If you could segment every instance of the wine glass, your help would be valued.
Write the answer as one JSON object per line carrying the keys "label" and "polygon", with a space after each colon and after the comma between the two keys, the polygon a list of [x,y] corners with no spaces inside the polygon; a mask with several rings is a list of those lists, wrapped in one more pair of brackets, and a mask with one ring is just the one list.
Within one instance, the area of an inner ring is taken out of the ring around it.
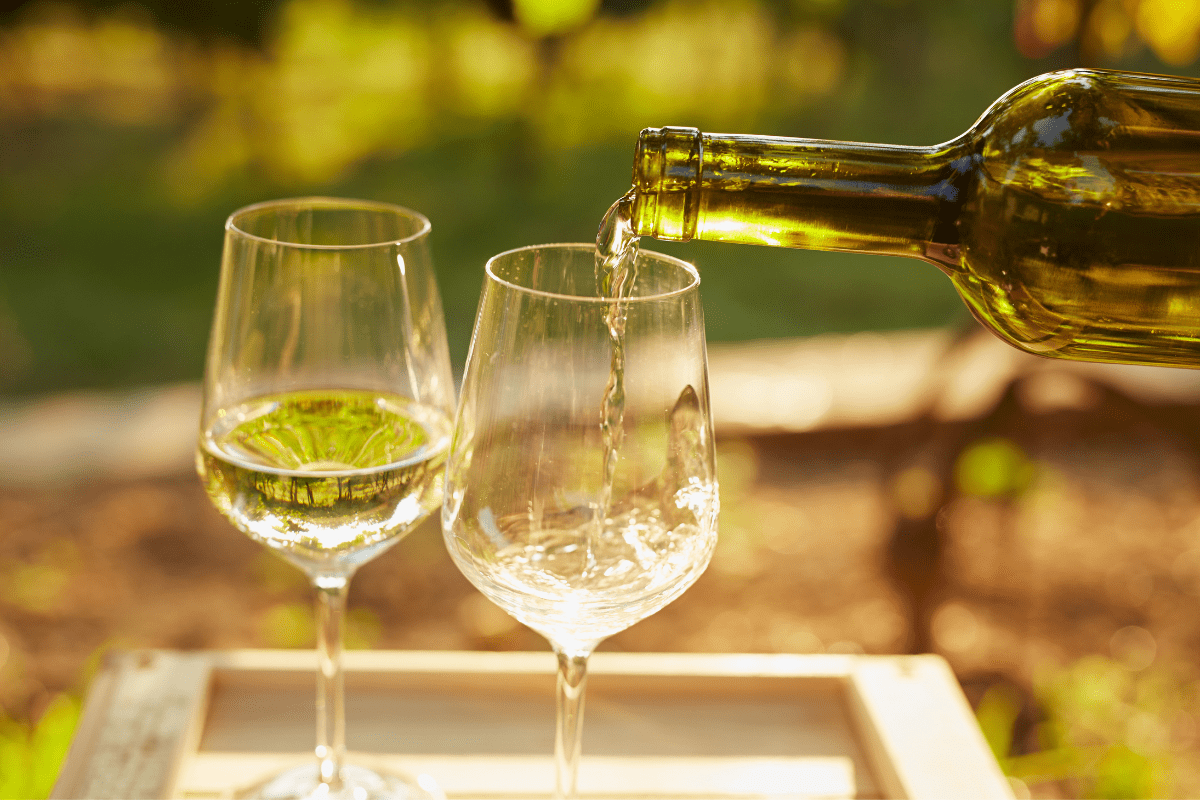
{"label": "wine glass", "polygon": [[215,506],[238,528],[305,572],[316,589],[318,627],[317,761],[290,770],[259,787],[259,797],[300,798],[440,797],[429,776],[406,777],[345,764],[343,676],[341,666],[342,628],[348,583],[356,569],[397,542],[440,504],[454,398],[442,310],[429,254],[429,222],[423,215],[391,204],[328,198],[303,198],[269,202],[237,210],[227,221],[219,287],[205,373],[196,467]]}
{"label": "wine glass", "polygon": [[556,796],[571,797],[575,792],[587,659],[600,641],[659,610],[690,586],[706,567],[715,544],[718,500],[698,274],[692,266],[662,254],[641,252],[625,300],[608,296],[609,281],[598,273],[594,245],[554,244],[509,251],[489,260],[465,374],[447,468],[442,530],[450,553],[463,574],[495,604],[548,639],[557,657]]}

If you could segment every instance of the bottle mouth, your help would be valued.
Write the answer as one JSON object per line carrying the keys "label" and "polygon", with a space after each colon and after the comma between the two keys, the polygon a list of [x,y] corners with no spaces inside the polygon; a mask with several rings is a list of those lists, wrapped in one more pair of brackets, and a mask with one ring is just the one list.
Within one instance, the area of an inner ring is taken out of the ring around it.
{"label": "bottle mouth", "polygon": [[633,225],[636,233],[666,240],[687,241],[695,237],[699,204],[699,190],[703,155],[702,135],[698,129],[686,127],[645,128],[640,134],[635,151],[633,181],[636,197],[633,212]]}

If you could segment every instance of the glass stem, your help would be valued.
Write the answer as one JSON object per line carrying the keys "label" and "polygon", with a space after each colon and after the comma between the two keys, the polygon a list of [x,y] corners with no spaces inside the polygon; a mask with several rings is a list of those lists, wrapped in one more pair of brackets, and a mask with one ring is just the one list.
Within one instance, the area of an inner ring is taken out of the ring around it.
{"label": "glass stem", "polygon": [[316,711],[317,722],[315,751],[318,760],[319,778],[322,785],[327,787],[327,796],[342,789],[342,768],[345,756],[344,674],[342,669],[343,625],[349,579],[348,576],[322,576],[314,581],[317,594],[316,610],[317,614],[318,658]]}
{"label": "glass stem", "polygon": [[584,692],[587,674],[587,661],[590,651],[569,651],[555,648],[558,664],[557,683],[557,709],[555,746],[556,780],[555,797],[559,800],[569,800],[575,797],[578,767],[581,751],[581,739],[584,704]]}

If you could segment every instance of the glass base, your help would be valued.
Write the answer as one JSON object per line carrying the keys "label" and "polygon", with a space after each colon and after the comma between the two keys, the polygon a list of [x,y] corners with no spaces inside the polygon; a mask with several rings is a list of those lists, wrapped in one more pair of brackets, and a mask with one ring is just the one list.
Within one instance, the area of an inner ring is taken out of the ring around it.
{"label": "glass base", "polygon": [[313,763],[291,769],[238,797],[258,800],[445,800],[445,796],[431,776],[425,774],[415,775],[392,772],[380,772],[358,765],[344,765],[342,771],[342,788],[335,792],[330,792],[319,781],[317,764]]}

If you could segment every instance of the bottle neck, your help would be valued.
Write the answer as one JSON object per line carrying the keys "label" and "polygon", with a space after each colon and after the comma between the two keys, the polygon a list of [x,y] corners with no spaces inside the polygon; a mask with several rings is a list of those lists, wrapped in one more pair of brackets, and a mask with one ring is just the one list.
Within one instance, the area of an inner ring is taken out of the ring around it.
{"label": "bottle neck", "polygon": [[702,240],[902,255],[926,259],[947,267],[958,266],[958,219],[966,177],[976,162],[966,137],[930,148],[705,133],[689,128],[644,129],[635,154],[633,224],[636,234],[677,241]]}

